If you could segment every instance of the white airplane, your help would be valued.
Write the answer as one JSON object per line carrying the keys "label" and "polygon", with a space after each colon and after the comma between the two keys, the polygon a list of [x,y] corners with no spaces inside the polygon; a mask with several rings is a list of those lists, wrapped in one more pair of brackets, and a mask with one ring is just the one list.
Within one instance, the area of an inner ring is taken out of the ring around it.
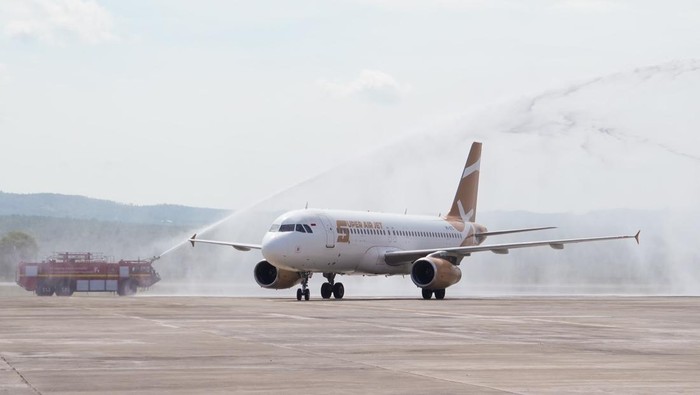
{"label": "white airplane", "polygon": [[639,231],[634,235],[612,236],[482,245],[487,236],[550,229],[554,227],[525,228],[490,232],[482,225],[475,223],[481,151],[481,143],[475,142],[472,146],[450,210],[445,217],[391,214],[373,212],[309,209],[290,211],[276,218],[260,244],[255,244],[197,239],[195,234],[189,240],[192,244],[203,243],[231,246],[242,251],[261,250],[264,259],[254,267],[254,278],[262,288],[285,289],[302,283],[296,294],[298,300],[311,298],[308,283],[313,273],[322,273],[327,280],[321,287],[322,299],[343,299],[344,285],[335,281],[336,274],[389,275],[410,275],[415,285],[422,289],[422,298],[445,298],[445,289],[461,280],[460,261],[475,252],[490,251],[497,254],[507,254],[510,249],[544,246],[562,250],[565,244],[633,238],[639,243]]}

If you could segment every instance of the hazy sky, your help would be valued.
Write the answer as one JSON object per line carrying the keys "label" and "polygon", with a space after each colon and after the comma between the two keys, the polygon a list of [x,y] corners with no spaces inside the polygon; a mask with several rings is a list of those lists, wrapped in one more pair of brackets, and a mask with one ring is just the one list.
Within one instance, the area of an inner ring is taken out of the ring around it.
{"label": "hazy sky", "polygon": [[[597,76],[678,59],[700,58],[700,7],[696,1],[456,1],[349,0],[345,1],[165,1],[0,0],[0,190],[7,192],[50,192],[84,195],[137,204],[171,203],[237,209],[355,157],[370,149],[418,132],[428,132],[483,105],[561,87]],[[515,203],[502,209],[529,209]]]}

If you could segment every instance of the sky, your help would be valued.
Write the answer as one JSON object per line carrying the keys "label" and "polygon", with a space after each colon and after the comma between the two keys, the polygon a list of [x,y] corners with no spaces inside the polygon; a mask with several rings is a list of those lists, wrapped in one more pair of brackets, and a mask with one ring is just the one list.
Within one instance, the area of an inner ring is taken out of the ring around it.
{"label": "sky", "polygon": [[[418,136],[441,138],[453,124],[482,118],[466,115],[488,110],[493,103],[509,103],[612,74],[655,65],[700,58],[700,6],[694,1],[535,0],[531,1],[406,1],[384,0],[309,1],[169,1],[0,0],[0,191],[19,193],[47,192],[82,195],[134,204],[166,203],[237,209],[374,152]],[[490,136],[488,128],[475,133],[475,138],[498,144],[500,169],[508,169],[507,155],[527,142]],[[684,142],[693,132],[680,126],[681,133],[663,146],[692,158],[700,155],[697,138]],[[501,199],[489,209],[544,211],[536,199]],[[573,171],[554,173],[563,180],[590,175],[591,169],[576,163],[567,163]],[[585,206],[586,198],[572,197],[572,207]],[[683,115],[692,114],[692,106],[686,106]],[[600,104],[597,96],[585,102]],[[607,208],[598,201],[593,208]]]}

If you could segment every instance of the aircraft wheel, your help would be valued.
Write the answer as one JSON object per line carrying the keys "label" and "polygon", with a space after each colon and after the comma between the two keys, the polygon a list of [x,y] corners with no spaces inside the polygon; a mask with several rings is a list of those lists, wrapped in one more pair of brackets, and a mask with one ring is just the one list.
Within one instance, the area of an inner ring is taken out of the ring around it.
{"label": "aircraft wheel", "polygon": [[445,289],[441,289],[439,290],[435,290],[434,293],[436,299],[440,300],[444,299],[445,295]]}
{"label": "aircraft wheel", "polygon": [[304,298],[307,302],[310,298],[310,291],[307,287],[306,291],[305,289],[303,293],[304,294]]}
{"label": "aircraft wheel", "polygon": [[344,287],[342,283],[335,283],[332,288],[333,288],[332,292],[335,299],[342,299],[344,295]]}
{"label": "aircraft wheel", "polygon": [[322,284],[321,289],[321,295],[323,299],[329,299],[331,296],[333,292],[333,286],[329,283],[327,282]]}
{"label": "aircraft wheel", "polygon": [[298,301],[301,301],[303,294],[302,290],[300,289],[302,288],[298,288],[297,291],[296,296]]}
{"label": "aircraft wheel", "polygon": [[432,298],[433,292],[432,290],[426,289],[422,289],[422,295],[423,299],[428,300]]}

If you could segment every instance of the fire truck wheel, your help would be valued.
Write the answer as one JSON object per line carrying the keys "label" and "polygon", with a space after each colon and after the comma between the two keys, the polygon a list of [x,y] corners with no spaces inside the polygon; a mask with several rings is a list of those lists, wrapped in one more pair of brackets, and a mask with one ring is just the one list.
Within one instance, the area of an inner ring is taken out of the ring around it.
{"label": "fire truck wheel", "polygon": [[41,283],[37,285],[36,291],[35,291],[38,296],[52,296],[54,292],[54,288],[49,285],[44,283]]}
{"label": "fire truck wheel", "polygon": [[70,282],[59,283],[55,288],[55,292],[57,296],[72,296],[74,290],[71,285]]}

